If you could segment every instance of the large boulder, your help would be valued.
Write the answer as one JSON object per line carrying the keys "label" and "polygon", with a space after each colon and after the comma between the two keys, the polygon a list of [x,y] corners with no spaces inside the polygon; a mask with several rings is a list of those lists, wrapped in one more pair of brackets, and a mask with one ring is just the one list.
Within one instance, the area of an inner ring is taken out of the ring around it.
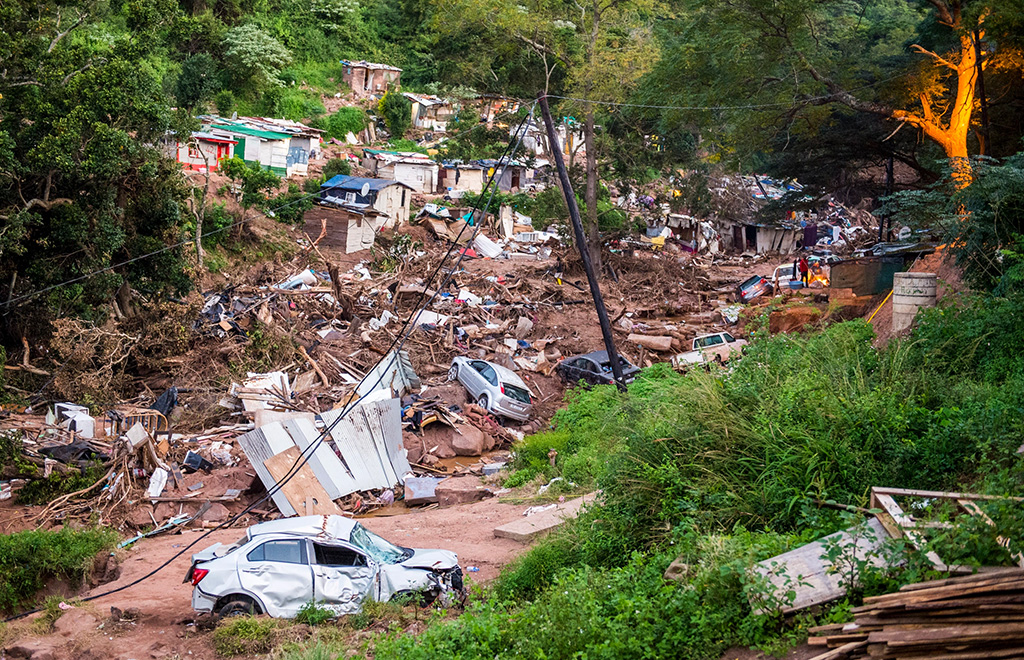
{"label": "large boulder", "polygon": [[462,477],[450,477],[438,483],[435,488],[435,493],[438,503],[443,507],[473,502],[485,499],[494,495],[487,487],[483,485],[478,477],[472,476],[464,476]]}
{"label": "large boulder", "polygon": [[485,434],[479,429],[472,425],[466,424],[460,424],[453,433],[451,445],[456,455],[461,456],[479,456],[483,454],[487,443],[485,438]]}
{"label": "large boulder", "polygon": [[205,522],[218,523],[225,521],[230,517],[230,511],[221,503],[217,502],[212,504],[210,508],[201,516],[201,520]]}

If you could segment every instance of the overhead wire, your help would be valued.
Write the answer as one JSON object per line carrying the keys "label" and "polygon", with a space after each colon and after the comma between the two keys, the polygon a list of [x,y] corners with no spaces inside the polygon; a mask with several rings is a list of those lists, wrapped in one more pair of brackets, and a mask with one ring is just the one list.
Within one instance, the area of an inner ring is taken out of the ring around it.
{"label": "overhead wire", "polygon": [[[466,255],[466,250],[460,250],[459,256],[438,287],[424,303],[430,285],[440,272],[454,249],[461,244],[461,239],[469,224],[465,222],[460,231],[427,281],[420,296],[420,303],[407,319],[384,355],[364,376],[356,386],[356,392],[365,383],[367,378],[391,355],[391,361],[387,369],[382,369],[372,388],[342,409],[341,414],[318,435],[317,439],[300,452],[300,456],[286,474],[262,497],[249,505],[239,513],[202,534],[171,557],[148,573],[126,584],[104,592],[81,598],[82,601],[91,601],[117,593],[141,583],[164,569],[209,535],[229,526],[271,498],[299,472],[337,425],[371,393],[376,389],[395,360],[399,360],[399,352],[416,326],[409,327],[449,283]],[[532,119],[533,110],[533,106],[528,114],[524,116],[516,130],[515,145],[509,153],[513,143],[511,138],[499,161],[500,169],[496,167],[473,208],[471,218],[475,216],[488,188],[493,185],[483,212],[490,207],[499,186],[499,182],[510,165],[524,138],[527,119]],[[7,622],[22,618],[43,609],[37,608],[3,619]],[[477,220],[468,243],[472,243],[483,224]]]}
{"label": "overhead wire", "polygon": [[[765,109],[783,107],[790,107],[798,103],[804,103],[828,100],[834,98],[833,94],[823,95],[794,99],[794,101],[757,104],[698,106],[665,105],[608,101],[550,94],[546,94],[547,98],[590,104],[618,107],[626,107],[648,109],[697,111],[715,111]],[[880,85],[912,74],[904,72],[848,90],[851,93]]]}

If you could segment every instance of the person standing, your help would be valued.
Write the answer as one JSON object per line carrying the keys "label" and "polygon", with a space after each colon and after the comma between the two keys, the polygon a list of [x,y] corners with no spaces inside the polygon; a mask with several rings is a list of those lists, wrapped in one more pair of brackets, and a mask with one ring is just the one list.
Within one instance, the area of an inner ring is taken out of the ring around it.
{"label": "person standing", "polygon": [[808,285],[809,269],[809,265],[805,256],[801,256],[798,262],[798,267],[801,280],[802,284],[806,287]]}

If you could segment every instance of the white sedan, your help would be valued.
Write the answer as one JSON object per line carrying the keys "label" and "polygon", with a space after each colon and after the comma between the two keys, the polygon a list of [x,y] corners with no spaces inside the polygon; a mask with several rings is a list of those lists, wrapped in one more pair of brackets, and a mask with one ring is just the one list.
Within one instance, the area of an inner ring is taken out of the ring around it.
{"label": "white sedan", "polygon": [[192,564],[185,579],[193,585],[192,605],[196,611],[216,613],[222,616],[265,613],[273,617],[293,618],[306,603],[315,602],[339,615],[358,612],[366,599],[383,602],[397,596],[410,595],[425,604],[448,592],[461,597],[464,586],[462,572],[452,551],[411,549],[394,545],[350,519],[335,515],[276,519],[250,527],[244,537],[229,547],[218,543],[192,556]]}
{"label": "white sedan", "polygon": [[520,421],[527,421],[531,415],[534,398],[525,383],[512,371],[499,365],[482,360],[463,357],[455,357],[448,373],[448,380],[460,382],[479,406],[494,414]]}

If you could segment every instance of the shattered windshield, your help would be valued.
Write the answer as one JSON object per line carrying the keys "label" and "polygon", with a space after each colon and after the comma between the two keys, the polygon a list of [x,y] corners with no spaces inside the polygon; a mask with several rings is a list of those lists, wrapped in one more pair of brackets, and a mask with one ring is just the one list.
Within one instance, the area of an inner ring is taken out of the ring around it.
{"label": "shattered windshield", "polygon": [[388,563],[392,564],[401,562],[409,556],[406,550],[391,543],[357,523],[352,530],[350,542],[366,552],[371,558],[380,563]]}

